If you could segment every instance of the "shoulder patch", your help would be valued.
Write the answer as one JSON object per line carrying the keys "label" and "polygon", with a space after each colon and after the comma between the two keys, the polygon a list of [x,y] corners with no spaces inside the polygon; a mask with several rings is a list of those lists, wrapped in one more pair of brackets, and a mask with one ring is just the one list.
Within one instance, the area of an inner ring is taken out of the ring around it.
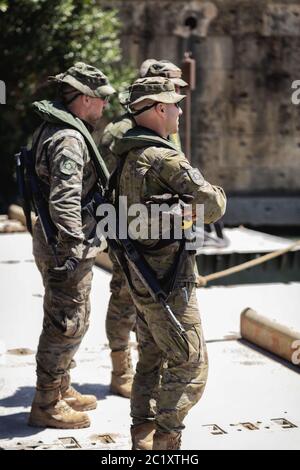
{"label": "shoulder patch", "polygon": [[60,172],[65,175],[68,176],[70,176],[76,173],[77,173],[77,163],[73,160],[67,157],[64,157],[60,163]]}
{"label": "shoulder patch", "polygon": [[191,179],[196,185],[201,186],[204,184],[204,179],[199,169],[195,168],[192,168],[188,170],[188,173]]}
{"label": "shoulder patch", "polygon": [[200,171],[198,168],[194,168],[187,162],[183,162],[180,162],[180,166],[186,170],[190,178],[193,182],[195,184],[198,186],[202,186],[203,185],[205,180]]}
{"label": "shoulder patch", "polygon": [[78,149],[69,147],[64,147],[61,153],[62,156],[72,160],[78,164],[78,165],[82,165],[83,163],[83,157],[78,153]]}

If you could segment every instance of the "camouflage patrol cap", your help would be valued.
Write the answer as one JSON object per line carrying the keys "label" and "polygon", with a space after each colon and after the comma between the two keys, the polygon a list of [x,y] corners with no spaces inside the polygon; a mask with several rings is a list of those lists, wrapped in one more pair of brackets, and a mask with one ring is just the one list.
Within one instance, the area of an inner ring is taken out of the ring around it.
{"label": "camouflage patrol cap", "polygon": [[181,69],[171,62],[167,60],[160,60],[160,61],[153,59],[148,59],[141,64],[140,71],[140,77],[150,77],[159,76],[168,78],[176,85],[180,87],[186,87],[189,85],[185,81],[181,79],[182,73]]}
{"label": "camouflage patrol cap", "polygon": [[168,104],[180,102],[186,96],[176,93],[174,85],[171,80],[163,77],[149,77],[137,79],[128,89],[128,96],[127,105],[131,106],[136,104],[146,99],[147,99],[161,103],[165,103]]}
{"label": "camouflage patrol cap", "polygon": [[99,69],[81,62],[77,62],[64,73],[49,77],[49,80],[53,80],[59,83],[65,83],[75,88],[85,95],[92,97],[103,98],[115,93],[115,89],[110,85],[107,77]]}

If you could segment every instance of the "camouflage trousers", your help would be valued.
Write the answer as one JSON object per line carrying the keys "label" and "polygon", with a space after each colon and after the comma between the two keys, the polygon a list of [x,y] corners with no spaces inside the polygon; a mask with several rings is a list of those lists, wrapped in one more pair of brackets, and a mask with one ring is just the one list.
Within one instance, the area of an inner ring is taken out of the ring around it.
{"label": "camouflage trousers", "polygon": [[136,323],[136,311],[129,291],[127,285],[125,276],[120,266],[111,253],[110,252],[110,257],[113,264],[113,268],[112,277],[110,285],[111,294],[106,319],[106,334],[109,342],[109,346],[112,351],[126,350],[128,348],[130,333],[135,327]]}
{"label": "camouflage trousers", "polygon": [[44,299],[44,312],[43,327],[36,356],[37,366],[37,389],[42,390],[55,390],[62,387],[66,389],[70,381],[69,369],[75,367],[76,363],[73,358],[80,345],[89,325],[90,305],[89,297],[91,288],[92,276],[92,268],[96,258],[82,260],[75,271],[64,281],[55,281],[48,273],[49,268],[54,266],[53,261],[43,260],[36,258],[36,264],[42,276],[45,290]]}
{"label": "camouflage trousers", "polygon": [[200,317],[197,302],[195,285],[190,283],[176,288],[170,296],[168,301],[176,317],[186,329],[186,339],[177,333],[167,318],[165,312],[160,305],[154,302],[132,271],[133,286],[138,290],[132,296],[138,312],[137,321],[137,333],[139,358],[134,379],[131,401],[131,415],[133,419],[133,424],[140,424],[146,421],[155,420],[156,428],[162,432],[180,431],[184,428],[183,421],[188,412],[200,399],[204,391],[207,380],[208,370],[208,362],[207,351],[203,335]]}

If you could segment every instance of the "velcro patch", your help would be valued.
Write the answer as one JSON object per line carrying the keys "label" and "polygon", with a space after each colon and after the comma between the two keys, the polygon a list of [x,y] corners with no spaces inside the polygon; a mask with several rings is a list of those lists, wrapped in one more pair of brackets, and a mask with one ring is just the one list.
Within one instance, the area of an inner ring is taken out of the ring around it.
{"label": "velcro patch", "polygon": [[198,186],[202,186],[203,185],[205,180],[200,171],[198,168],[194,168],[187,162],[180,162],[180,166],[186,170],[189,176],[194,183],[195,184]]}
{"label": "velcro patch", "polygon": [[199,186],[202,186],[204,182],[204,179],[199,169],[195,168],[192,168],[188,170],[188,173],[190,177],[195,184]]}
{"label": "velcro patch", "polygon": [[61,173],[65,175],[70,176],[77,173],[77,168],[78,170],[77,164],[75,161],[69,158],[64,158],[60,163],[60,169]]}

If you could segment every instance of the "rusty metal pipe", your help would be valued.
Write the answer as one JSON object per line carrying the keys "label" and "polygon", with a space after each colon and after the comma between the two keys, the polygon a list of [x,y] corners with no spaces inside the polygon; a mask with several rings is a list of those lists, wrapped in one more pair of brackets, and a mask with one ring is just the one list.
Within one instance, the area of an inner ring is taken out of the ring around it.
{"label": "rusty metal pipe", "polygon": [[259,314],[251,308],[246,308],[241,314],[241,336],[246,340],[290,362],[295,365],[300,366],[300,333],[286,326],[282,325]]}
{"label": "rusty metal pipe", "polygon": [[186,95],[184,112],[185,124],[185,140],[184,149],[185,155],[187,159],[191,160],[191,93],[196,87],[196,60],[191,58],[191,52],[185,52],[181,67],[182,71],[182,79],[188,83],[188,87],[185,89],[184,94]]}

